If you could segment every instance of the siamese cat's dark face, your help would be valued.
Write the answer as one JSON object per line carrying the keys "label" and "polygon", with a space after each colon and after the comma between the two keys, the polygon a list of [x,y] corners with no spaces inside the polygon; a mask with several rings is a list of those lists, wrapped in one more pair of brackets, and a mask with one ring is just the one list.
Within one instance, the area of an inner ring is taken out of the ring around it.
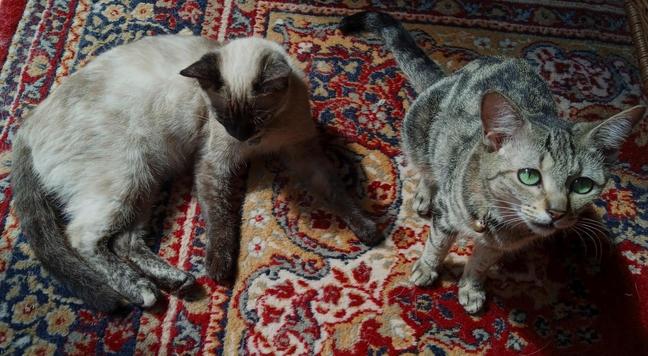
{"label": "siamese cat's dark face", "polygon": [[[230,135],[240,141],[253,140],[263,134],[263,130],[272,120],[276,113],[283,105],[290,82],[291,67],[282,55],[269,50],[259,52],[257,61],[251,61],[241,52],[241,57],[227,53],[214,52],[206,54],[199,60],[180,72],[181,75],[197,79],[201,87],[207,95],[218,120]],[[224,70],[234,70],[242,72],[237,76],[233,73],[223,73]],[[238,60],[248,61],[247,66],[243,63],[225,63]],[[237,79],[228,81],[228,77]]]}

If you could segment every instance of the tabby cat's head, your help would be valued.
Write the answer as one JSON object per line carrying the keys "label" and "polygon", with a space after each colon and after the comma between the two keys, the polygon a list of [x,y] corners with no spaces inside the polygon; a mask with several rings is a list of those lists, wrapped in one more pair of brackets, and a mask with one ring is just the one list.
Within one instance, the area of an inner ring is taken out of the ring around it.
{"label": "tabby cat's head", "polygon": [[292,70],[284,51],[278,44],[258,38],[243,38],[231,42],[219,49],[204,55],[201,59],[181,71],[181,75],[197,79],[201,87],[207,95],[218,120],[230,135],[240,141],[245,141],[252,138],[259,137],[283,104],[289,87]]}
{"label": "tabby cat's head", "polygon": [[[578,220],[580,212],[600,194],[608,179],[608,165],[615,160],[618,150],[635,125],[643,118],[645,106],[636,106],[602,121],[572,124],[561,127],[548,127],[540,124],[540,120],[527,120],[512,101],[497,92],[488,92],[482,98],[481,113],[483,140],[487,152],[481,162],[482,176],[491,196],[490,206],[494,208],[503,220],[507,221],[509,226],[525,226],[535,234],[545,236],[574,225]],[[541,121],[557,122],[558,118]]]}

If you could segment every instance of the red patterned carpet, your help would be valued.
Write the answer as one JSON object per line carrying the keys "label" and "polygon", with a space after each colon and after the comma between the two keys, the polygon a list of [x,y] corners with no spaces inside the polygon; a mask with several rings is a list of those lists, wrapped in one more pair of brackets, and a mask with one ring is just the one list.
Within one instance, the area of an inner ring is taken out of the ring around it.
{"label": "red patterned carpet", "polygon": [[[409,6],[406,1],[173,0],[143,1],[73,0],[0,0],[0,124],[0,354],[349,354],[494,354],[554,355],[559,354],[615,355],[648,354],[648,154],[648,120],[644,121],[626,143],[611,182],[593,208],[610,231],[608,237],[595,239],[593,230],[585,236],[562,236],[502,263],[491,271],[486,313],[476,317],[466,315],[457,302],[457,278],[471,246],[454,247],[440,284],[430,289],[415,288],[406,280],[412,263],[420,253],[429,225],[414,213],[410,203],[417,178],[406,166],[399,146],[402,119],[415,94],[378,41],[364,38],[344,38],[335,28],[341,17],[373,4],[373,8],[388,11],[402,20],[428,54],[452,70],[482,55],[501,55],[527,58],[547,80],[565,117],[581,120],[597,119],[644,101],[621,0],[595,0],[585,3],[566,1],[421,1]],[[238,279],[232,289],[217,285],[204,275],[204,228],[189,177],[169,184],[159,203],[155,219],[158,253],[173,264],[195,273],[207,296],[191,302],[171,296],[152,310],[133,310],[125,315],[104,315],[88,309],[42,270],[22,235],[10,204],[11,143],[23,113],[38,104],[58,82],[95,56],[112,47],[150,34],[188,32],[221,40],[250,35],[262,36],[280,42],[307,72],[312,93],[313,115],[328,138],[326,148],[353,193],[381,224],[388,238],[384,244],[371,250],[361,245],[332,212],[321,210],[307,193],[295,190],[276,161],[252,164],[244,209]]]}

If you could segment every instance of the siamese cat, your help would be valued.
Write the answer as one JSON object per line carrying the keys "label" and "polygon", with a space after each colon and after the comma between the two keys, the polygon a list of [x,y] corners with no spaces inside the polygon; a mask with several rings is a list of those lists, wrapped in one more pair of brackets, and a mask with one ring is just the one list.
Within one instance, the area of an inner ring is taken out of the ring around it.
{"label": "siamese cat", "polygon": [[192,275],[169,265],[149,249],[141,238],[148,233],[152,203],[162,183],[194,165],[198,198],[207,226],[206,271],[217,281],[228,281],[233,277],[239,246],[241,200],[236,198],[239,177],[249,160],[277,152],[298,179],[341,216],[361,241],[369,245],[380,244],[382,237],[375,224],[346,193],[317,142],[317,131],[310,112],[308,90],[302,74],[279,44],[258,38],[237,39],[225,45],[200,37],[166,35],[147,38],[112,49],[100,55],[67,79],[26,118],[15,139],[12,179],[16,211],[31,247],[46,269],[90,305],[101,310],[111,310],[126,303],[147,307],[157,302],[161,288],[177,292],[195,282]]}

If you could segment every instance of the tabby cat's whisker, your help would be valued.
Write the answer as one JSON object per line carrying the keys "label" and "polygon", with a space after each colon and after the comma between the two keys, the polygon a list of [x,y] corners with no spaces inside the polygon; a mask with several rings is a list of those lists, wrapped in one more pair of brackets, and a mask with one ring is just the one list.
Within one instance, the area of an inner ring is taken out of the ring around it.
{"label": "tabby cat's whisker", "polygon": [[583,233],[590,238],[595,248],[595,258],[600,262],[602,259],[602,250],[600,244],[600,240],[595,236],[597,235],[584,225],[579,225],[579,226],[582,230]]}
{"label": "tabby cat's whisker", "polygon": [[587,257],[588,251],[587,245],[585,242],[579,231],[572,226],[572,227],[569,228],[568,231],[572,231],[576,233],[579,239],[585,250],[585,254]]}

